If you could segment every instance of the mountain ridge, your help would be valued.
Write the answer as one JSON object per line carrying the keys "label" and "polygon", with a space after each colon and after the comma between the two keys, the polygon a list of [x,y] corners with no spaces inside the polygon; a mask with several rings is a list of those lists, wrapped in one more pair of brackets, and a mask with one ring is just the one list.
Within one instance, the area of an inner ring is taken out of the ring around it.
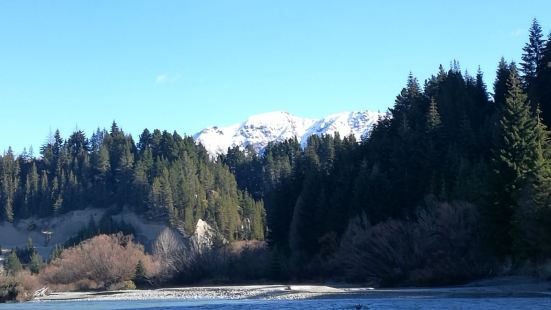
{"label": "mountain ridge", "polygon": [[228,148],[237,146],[241,148],[252,146],[256,152],[261,152],[271,142],[278,142],[296,137],[304,148],[308,138],[313,135],[330,134],[334,135],[337,131],[342,136],[354,135],[359,140],[365,139],[369,134],[371,130],[383,113],[364,110],[362,111],[343,112],[332,114],[320,119],[300,117],[284,111],[279,111],[263,113],[250,116],[245,121],[222,127],[216,126],[207,127],[193,136],[196,142],[202,144],[213,157],[227,152]]}

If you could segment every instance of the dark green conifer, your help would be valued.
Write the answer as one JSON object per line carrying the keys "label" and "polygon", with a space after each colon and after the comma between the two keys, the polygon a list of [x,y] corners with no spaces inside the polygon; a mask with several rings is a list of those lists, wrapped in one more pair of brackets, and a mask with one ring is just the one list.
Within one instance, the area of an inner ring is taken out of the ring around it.
{"label": "dark green conifer", "polygon": [[529,41],[525,45],[523,49],[524,52],[522,56],[521,69],[523,81],[524,89],[529,93],[531,92],[531,88],[533,85],[534,80],[537,76],[538,66],[543,55],[544,43],[545,43],[543,34],[542,29],[537,20],[533,18],[532,24],[529,31]]}
{"label": "dark green conifer", "polygon": [[147,274],[147,272],[143,263],[141,260],[139,260],[136,266],[135,271],[134,281],[136,284],[137,285],[142,285],[146,283],[148,279]]}
{"label": "dark green conifer", "polygon": [[537,71],[537,75],[534,83],[535,91],[536,102],[539,104],[542,111],[542,115],[543,121],[549,129],[551,126],[551,57],[551,33],[550,33],[542,52],[542,56],[539,63]]}
{"label": "dark green conifer", "polygon": [[37,253],[33,251],[30,262],[29,267],[30,271],[34,274],[38,274],[42,269],[44,266],[44,262],[41,256]]}
{"label": "dark green conifer", "polygon": [[437,105],[435,100],[432,97],[428,112],[427,113],[427,129],[430,133],[431,132],[437,129],[441,124],[441,120]]}
{"label": "dark green conifer", "polygon": [[17,255],[15,250],[12,250],[8,256],[6,260],[5,267],[8,273],[13,274],[17,273],[23,269],[23,267]]}
{"label": "dark green conifer", "polygon": [[506,63],[505,59],[502,57],[498,65],[498,68],[496,74],[496,79],[494,83],[494,101],[498,109],[501,109],[505,104],[505,99],[507,95],[507,82],[509,78],[511,70],[510,65]]}

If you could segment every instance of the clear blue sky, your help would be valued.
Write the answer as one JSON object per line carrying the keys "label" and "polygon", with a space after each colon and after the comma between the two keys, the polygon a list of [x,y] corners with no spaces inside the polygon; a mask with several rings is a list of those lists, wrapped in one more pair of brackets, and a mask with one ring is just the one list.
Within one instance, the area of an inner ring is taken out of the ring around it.
{"label": "clear blue sky", "polygon": [[383,111],[393,104],[395,97],[403,86],[410,71],[422,81],[437,71],[439,63],[447,67],[452,59],[459,60],[463,69],[474,73],[480,64],[490,85],[493,81],[497,62],[502,55],[509,60],[519,60],[532,18],[537,17],[547,34],[551,28],[551,1],[459,1],[282,1],[228,1],[111,1],[87,1],[0,1],[0,151],[11,145],[17,153],[32,144],[36,153],[51,129],[59,128],[64,139],[77,127],[90,134],[97,126],[108,128],[113,119],[136,139],[143,128],[157,128],[191,134],[209,125],[228,125],[257,113],[281,110],[308,117],[321,117],[334,112],[366,109]]}

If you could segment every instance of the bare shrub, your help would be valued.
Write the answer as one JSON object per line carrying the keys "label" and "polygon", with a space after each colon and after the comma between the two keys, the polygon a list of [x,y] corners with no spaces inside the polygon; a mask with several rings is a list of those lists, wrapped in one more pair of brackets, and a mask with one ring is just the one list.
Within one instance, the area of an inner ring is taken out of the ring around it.
{"label": "bare shrub", "polygon": [[45,268],[41,274],[41,277],[45,283],[56,285],[62,285],[68,288],[84,289],[107,288],[114,284],[134,279],[136,267],[140,260],[144,266],[147,272],[153,275],[157,272],[158,268],[150,256],[145,254],[142,246],[133,242],[131,237],[120,234],[114,235],[100,235],[85,241],[77,246],[63,251],[60,258],[56,259]]}
{"label": "bare shrub", "polygon": [[420,267],[410,273],[409,281],[420,284],[447,284],[467,281],[485,274],[489,272],[488,257],[484,252],[480,238],[479,215],[474,205],[465,202],[439,203],[433,201],[428,203],[427,207],[419,211],[416,224],[419,238],[415,241],[424,255]]}
{"label": "bare shrub", "polygon": [[125,281],[112,284],[108,287],[108,290],[134,290],[137,288],[133,280],[125,280]]}
{"label": "bare shrub", "polygon": [[154,244],[154,257],[161,267],[155,280],[159,282],[186,283],[211,282],[222,283],[247,281],[266,278],[270,264],[271,256],[266,243],[261,241],[239,241],[229,244],[223,240],[216,239],[215,232],[204,223],[201,227],[202,232],[184,241],[174,230],[166,228],[159,234]]}
{"label": "bare shrub", "polygon": [[14,275],[0,275],[0,302],[13,301],[26,301],[32,299],[35,291],[41,287],[41,283],[36,275],[32,275],[29,271],[23,270]]}
{"label": "bare shrub", "polygon": [[155,260],[159,262],[160,266],[162,266],[159,275],[161,279],[165,280],[169,279],[172,274],[177,271],[183,259],[184,246],[179,237],[169,228],[165,228],[157,237],[154,244],[154,254]]}
{"label": "bare shrub", "polygon": [[269,267],[272,259],[271,254],[266,243],[259,241],[250,241],[246,242],[242,242],[239,247],[239,251],[230,251],[229,265],[226,270],[227,278],[233,282],[245,282],[255,280],[266,279],[269,275]]}
{"label": "bare shrub", "polygon": [[[207,253],[198,256],[188,270],[196,270],[202,267],[204,272],[203,275],[211,281],[226,283],[231,283],[257,281],[268,278],[269,274],[269,268],[271,260],[271,254],[267,247],[245,247],[239,252],[232,252],[226,247],[215,249]],[[211,261],[212,265],[204,264]]]}
{"label": "bare shrub", "polygon": [[4,303],[4,302],[16,300],[17,296],[17,283],[14,277],[2,274],[0,274],[0,303]]}
{"label": "bare shrub", "polygon": [[262,279],[266,279],[271,256],[266,244],[262,242],[240,242],[221,246],[213,248],[205,248],[199,246],[193,242],[182,248],[179,253],[171,256],[176,258],[175,262],[171,270],[171,281],[175,283],[186,284],[203,282],[216,283],[228,283],[243,282]]}
{"label": "bare shrub", "polygon": [[167,228],[160,233],[154,244],[154,257],[161,267],[155,281],[160,282],[169,282],[180,284],[184,284],[204,282],[219,283],[240,282],[266,278],[271,256],[266,243],[259,241],[240,241],[229,244],[218,243],[218,246],[208,247],[202,243],[192,239],[185,242],[172,230]]}
{"label": "bare shrub", "polygon": [[476,208],[470,204],[462,202],[440,203],[428,200],[425,208],[420,209],[415,221],[399,220],[390,219],[373,226],[369,224],[365,215],[352,220],[341,241],[340,248],[333,261],[334,266],[343,273],[346,279],[354,281],[368,281],[378,285],[411,284],[446,284],[464,281],[482,275],[488,271],[487,258],[482,254],[478,234],[479,217]]}
{"label": "bare shrub", "polygon": [[337,255],[337,261],[344,272],[346,278],[353,281],[370,281],[378,284],[389,285],[405,278],[408,272],[418,261],[417,250],[413,241],[414,229],[410,222],[390,220],[371,226],[364,215],[352,220],[343,238],[340,249]]}
{"label": "bare shrub", "polygon": [[210,281],[214,278],[220,279],[224,277],[221,271],[227,265],[229,252],[227,248],[207,249],[201,248],[195,243],[191,243],[180,252],[174,268],[174,281],[180,283],[195,283],[209,279]]}
{"label": "bare shrub", "polygon": [[30,271],[26,270],[18,273],[15,277],[17,284],[17,300],[22,301],[31,300],[34,296],[34,292],[42,287],[42,283],[37,275],[33,275]]}

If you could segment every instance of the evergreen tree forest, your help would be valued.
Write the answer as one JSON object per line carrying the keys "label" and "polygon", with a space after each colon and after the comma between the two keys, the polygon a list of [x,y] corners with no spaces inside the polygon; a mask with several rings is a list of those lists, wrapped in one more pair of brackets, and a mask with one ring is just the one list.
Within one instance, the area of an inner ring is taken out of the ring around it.
{"label": "evergreen tree forest", "polygon": [[110,130],[98,130],[88,139],[83,131],[76,131],[64,140],[58,130],[40,149],[40,156],[36,157],[30,152],[24,152],[16,158],[10,148],[0,159],[1,191],[1,219],[9,222],[34,215],[43,217],[52,216],[87,207],[123,209],[128,208],[154,220],[165,221],[171,226],[184,229],[186,233],[193,233],[197,220],[202,218],[212,224],[229,240],[242,239],[264,239],[264,210],[262,201],[255,201],[248,193],[238,190],[235,178],[225,165],[211,160],[203,147],[195,144],[192,138],[155,130],[151,132],[145,128],[136,144],[114,121]]}
{"label": "evergreen tree forest", "polygon": [[[442,283],[490,274],[507,259],[519,264],[529,261],[535,264],[551,258],[551,147],[548,128],[551,122],[551,34],[545,39],[538,21],[534,19],[520,64],[500,59],[493,88],[489,90],[480,70],[474,75],[462,71],[458,62],[453,61],[448,70],[441,65],[437,73],[421,83],[411,74],[393,106],[374,128],[369,138],[358,143],[353,137],[327,136],[312,136],[303,150],[296,139],[269,145],[263,154],[259,155],[250,150],[231,149],[220,158],[236,176],[240,188],[263,200],[267,212],[268,240],[273,250],[290,259],[283,264],[296,276],[307,278],[330,274],[338,275],[351,274],[351,279],[405,280],[407,275],[391,275],[391,270],[402,269],[423,271],[424,266],[436,266],[435,261],[444,261],[443,256],[433,257],[426,253],[446,253],[448,261],[441,271],[462,265],[463,274],[432,276],[408,275],[413,283]],[[401,256],[415,261],[414,254],[419,248],[425,249],[414,265],[396,261],[388,256]],[[401,253],[389,253],[402,246],[410,247],[404,236],[432,244],[416,244]],[[363,278],[356,278],[362,271],[358,264],[378,266],[379,270],[368,270]],[[449,238],[462,229],[469,232],[468,237]],[[373,275],[386,268],[390,271],[384,275]],[[451,244],[450,248],[441,248],[447,243]]]}
{"label": "evergreen tree forest", "polygon": [[266,239],[272,252],[271,276],[278,280],[290,278],[307,279],[338,277],[359,281],[374,280],[384,284],[405,283],[449,283],[497,273],[504,262],[540,264],[551,258],[551,34],[545,35],[537,20],[533,20],[520,63],[499,59],[494,85],[486,85],[480,69],[474,75],[462,70],[458,62],[453,60],[448,69],[441,65],[436,73],[421,83],[412,73],[386,115],[380,119],[367,139],[358,142],[353,136],[311,136],[303,149],[296,138],[268,145],[260,155],[251,148],[234,148],[214,159],[190,137],[158,130],[144,130],[136,142],[114,122],[110,130],[98,130],[89,137],[77,130],[64,140],[58,130],[40,149],[40,157],[27,151],[16,157],[10,149],[0,159],[0,219],[9,222],[32,216],[53,216],[85,207],[131,209],[151,219],[162,220],[191,234],[198,219],[207,220],[229,240]]}

